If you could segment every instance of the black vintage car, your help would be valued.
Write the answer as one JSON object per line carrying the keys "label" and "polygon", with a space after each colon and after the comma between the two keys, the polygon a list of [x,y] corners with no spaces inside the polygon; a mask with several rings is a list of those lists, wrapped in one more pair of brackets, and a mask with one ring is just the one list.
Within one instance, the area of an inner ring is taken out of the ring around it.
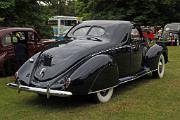
{"label": "black vintage car", "polygon": [[58,96],[65,97],[75,95],[84,95],[91,94],[97,101],[101,102],[105,102],[109,101],[113,93],[113,89],[119,85],[136,79],[149,73],[152,73],[153,76],[157,78],[162,78],[164,74],[165,64],[168,60],[167,48],[160,45],[156,44],[150,47],[145,44],[142,33],[140,27],[135,24],[128,21],[92,20],[94,21],[85,21],[73,27],[65,36],[65,40],[54,44],[49,45],[49,47],[37,54],[32,57],[17,71],[16,75],[16,79],[15,83],[9,83],[8,86],[20,90],[33,92],[41,94],[47,95],[48,99],[51,96]]}
{"label": "black vintage car", "polygon": [[180,43],[180,23],[170,23],[166,25],[165,26],[163,32],[163,38],[161,42],[162,42],[166,45],[170,45],[168,46],[173,45],[174,45],[178,46]]}

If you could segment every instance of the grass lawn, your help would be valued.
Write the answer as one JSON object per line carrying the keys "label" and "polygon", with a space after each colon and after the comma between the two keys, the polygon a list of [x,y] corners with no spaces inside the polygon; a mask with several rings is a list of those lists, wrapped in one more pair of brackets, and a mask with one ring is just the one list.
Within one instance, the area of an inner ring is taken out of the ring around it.
{"label": "grass lawn", "polygon": [[169,62],[166,66],[165,74],[164,78],[159,80],[146,77],[140,79],[120,86],[116,88],[115,93],[112,99],[108,103],[102,104],[93,104],[89,102],[85,97],[77,98],[79,97],[69,98],[63,98],[53,97],[49,100],[44,99],[39,97],[36,94],[23,92],[20,94],[16,93],[18,92],[7,87],[6,88],[6,83],[14,81],[14,77],[0,78],[0,120],[179,120],[180,118],[180,62],[180,46],[176,47],[169,47]]}

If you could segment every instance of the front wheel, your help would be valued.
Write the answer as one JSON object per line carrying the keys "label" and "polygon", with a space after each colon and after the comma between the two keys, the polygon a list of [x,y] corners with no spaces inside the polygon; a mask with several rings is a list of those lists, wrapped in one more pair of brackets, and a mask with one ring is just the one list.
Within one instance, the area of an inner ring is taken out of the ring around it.
{"label": "front wheel", "polygon": [[108,102],[111,98],[113,94],[113,88],[109,88],[109,89],[97,92],[97,94],[96,92],[94,97],[96,98],[96,102],[103,103]]}
{"label": "front wheel", "polygon": [[159,57],[159,60],[157,66],[157,71],[155,71],[152,73],[155,78],[162,78],[164,76],[165,66],[165,60],[163,55],[162,53]]}

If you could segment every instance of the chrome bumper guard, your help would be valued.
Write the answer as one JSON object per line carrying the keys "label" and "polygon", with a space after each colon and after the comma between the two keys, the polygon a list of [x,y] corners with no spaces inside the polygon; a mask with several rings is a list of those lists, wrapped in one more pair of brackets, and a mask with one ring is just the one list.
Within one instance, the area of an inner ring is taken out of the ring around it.
{"label": "chrome bumper guard", "polygon": [[36,93],[47,95],[47,98],[50,98],[50,96],[55,96],[64,97],[68,97],[72,95],[72,93],[67,91],[51,90],[53,89],[47,88],[48,89],[39,88],[31,87],[20,85],[13,83],[8,83],[7,86],[9,86],[11,88],[18,89],[18,92],[23,91],[33,92]]}

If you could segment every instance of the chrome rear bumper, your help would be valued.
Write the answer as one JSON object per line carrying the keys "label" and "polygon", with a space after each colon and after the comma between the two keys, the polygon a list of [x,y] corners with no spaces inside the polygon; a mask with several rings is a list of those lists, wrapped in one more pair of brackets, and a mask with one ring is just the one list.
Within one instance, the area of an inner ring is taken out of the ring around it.
{"label": "chrome rear bumper", "polygon": [[47,88],[48,89],[40,88],[30,87],[16,84],[14,83],[8,83],[7,86],[9,86],[11,88],[18,89],[18,92],[23,91],[33,92],[36,93],[47,95],[47,98],[51,97],[49,96],[54,96],[67,97],[72,96],[72,93],[67,91],[51,90],[53,89]]}

